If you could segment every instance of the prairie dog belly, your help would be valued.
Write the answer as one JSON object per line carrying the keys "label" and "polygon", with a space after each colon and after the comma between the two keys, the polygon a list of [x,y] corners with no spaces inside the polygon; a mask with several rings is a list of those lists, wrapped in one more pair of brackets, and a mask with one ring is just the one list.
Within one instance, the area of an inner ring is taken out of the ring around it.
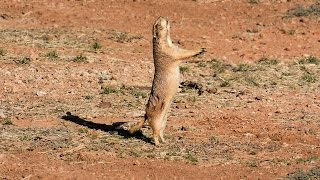
{"label": "prairie dog belly", "polygon": [[161,91],[162,91],[163,95],[166,96],[173,96],[176,92],[179,86],[180,82],[180,76],[179,67],[175,67],[170,69],[169,69],[166,71],[160,71],[160,73],[155,75],[155,78],[153,84],[157,87],[154,87],[154,90]]}

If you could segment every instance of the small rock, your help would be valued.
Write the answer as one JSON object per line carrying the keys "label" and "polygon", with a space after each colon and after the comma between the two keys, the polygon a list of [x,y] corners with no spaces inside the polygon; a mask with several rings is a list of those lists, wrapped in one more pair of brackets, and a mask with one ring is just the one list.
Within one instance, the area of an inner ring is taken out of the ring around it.
{"label": "small rock", "polygon": [[262,100],[262,97],[261,96],[257,96],[256,95],[255,100]]}
{"label": "small rock", "polygon": [[46,95],[47,93],[44,91],[38,91],[36,92],[37,96],[42,97]]}
{"label": "small rock", "polygon": [[206,90],[207,92],[212,94],[216,94],[218,90],[216,90],[218,89],[213,87],[211,88],[207,88]]}
{"label": "small rock", "polygon": [[135,165],[139,166],[141,163],[137,160],[132,164]]}
{"label": "small rock", "polygon": [[100,108],[107,109],[111,107],[111,103],[109,102],[102,102],[97,106]]}
{"label": "small rock", "polygon": [[4,110],[0,109],[0,119],[4,119],[8,117],[4,114]]}

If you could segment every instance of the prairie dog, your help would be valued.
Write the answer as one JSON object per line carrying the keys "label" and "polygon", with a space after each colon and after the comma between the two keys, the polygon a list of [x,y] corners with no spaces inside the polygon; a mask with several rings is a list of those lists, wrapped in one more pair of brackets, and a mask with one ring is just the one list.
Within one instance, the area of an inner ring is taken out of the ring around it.
{"label": "prairie dog", "polygon": [[203,48],[195,50],[188,50],[182,49],[172,43],[170,36],[170,25],[167,19],[163,17],[159,17],[156,21],[153,27],[153,56],[155,69],[151,92],[146,108],[145,118],[136,125],[130,128],[130,133],[134,133],[140,129],[147,120],[153,130],[153,134],[154,142],[156,146],[160,145],[159,140],[159,135],[162,142],[165,143],[164,134],[164,130],[166,125],[167,117],[167,113],[171,104],[173,98],[179,86],[180,82],[180,77],[179,64],[186,60],[185,59],[199,55],[205,52],[205,49]]}

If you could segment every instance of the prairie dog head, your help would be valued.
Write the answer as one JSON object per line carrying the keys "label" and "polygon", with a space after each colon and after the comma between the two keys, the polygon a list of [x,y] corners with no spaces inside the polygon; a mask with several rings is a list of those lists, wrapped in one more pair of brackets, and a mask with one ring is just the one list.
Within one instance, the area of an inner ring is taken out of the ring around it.
{"label": "prairie dog head", "polygon": [[167,19],[163,17],[159,17],[156,21],[153,27],[153,39],[156,40],[165,40],[169,38],[170,40],[170,25]]}

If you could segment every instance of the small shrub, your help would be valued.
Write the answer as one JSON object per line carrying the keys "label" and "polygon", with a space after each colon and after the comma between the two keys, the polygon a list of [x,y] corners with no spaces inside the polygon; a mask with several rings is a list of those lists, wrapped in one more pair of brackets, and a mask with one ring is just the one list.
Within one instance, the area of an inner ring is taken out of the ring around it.
{"label": "small shrub", "polygon": [[251,85],[259,87],[260,85],[257,81],[256,83],[256,79],[253,77],[246,77],[245,80],[249,85]]}
{"label": "small shrub", "polygon": [[207,64],[203,62],[199,62],[198,64],[197,62],[197,67],[206,67],[207,65]]}
{"label": "small shrub", "polygon": [[83,99],[89,100],[93,99],[93,96],[87,95],[83,97],[85,98]]}
{"label": "small shrub", "polygon": [[288,31],[287,32],[288,35],[292,35],[296,34],[296,30],[292,29]]}
{"label": "small shrub", "polygon": [[192,164],[194,164],[194,165],[198,163],[198,159],[196,155],[194,153],[190,152],[189,152],[183,157],[186,159]]}
{"label": "small shrub", "polygon": [[212,142],[210,143],[214,145],[218,143],[218,138],[214,136],[211,136],[209,139],[209,141]]}
{"label": "small shrub", "polygon": [[279,64],[279,60],[275,59],[270,59],[266,57],[263,57],[257,61],[258,64],[265,65],[275,65]]}
{"label": "small shrub", "polygon": [[250,160],[246,162],[247,166],[250,167],[258,167],[260,163],[257,159],[252,159],[254,160]]}
{"label": "small shrub", "polygon": [[253,4],[258,4],[259,2],[259,0],[248,0],[248,3]]}
{"label": "small shrub", "polygon": [[181,73],[184,74],[190,72],[190,68],[187,66],[180,66],[180,68],[179,68]]}
{"label": "small shrub", "polygon": [[286,16],[287,17],[301,17],[313,15],[318,16],[320,16],[320,3],[315,3],[317,4],[310,5],[309,7],[305,7],[301,6],[301,5],[293,9],[288,10]]}
{"label": "small shrub", "polygon": [[92,45],[92,47],[94,50],[95,51],[96,51],[102,48],[102,46],[99,42],[95,41]]}
{"label": "small shrub", "polygon": [[48,58],[51,60],[58,59],[59,57],[56,51],[51,51],[47,53],[46,56]]}
{"label": "small shrub", "polygon": [[306,82],[309,83],[315,83],[317,81],[317,77],[315,75],[307,73],[305,73],[302,77],[301,79]]}
{"label": "small shrub", "polygon": [[104,87],[102,93],[102,94],[106,94],[119,93],[119,90],[111,87]]}
{"label": "small shrub", "polygon": [[214,71],[215,74],[219,74],[224,72],[225,71],[225,67],[221,62],[216,59],[212,59],[214,60],[211,60],[211,67]]}
{"label": "small shrub", "polygon": [[231,85],[230,81],[228,80],[224,80],[220,85],[220,87],[230,87]]}
{"label": "small shrub", "polygon": [[305,58],[304,58],[300,60],[299,59],[299,64],[312,64],[319,65],[320,63],[320,59],[316,57],[312,56],[309,57]]}
{"label": "small shrub", "polygon": [[76,62],[86,62],[87,61],[87,57],[82,54],[81,54],[77,56],[71,61]]}
{"label": "small shrub", "polygon": [[4,49],[0,48],[0,56],[5,56],[6,52]]}
{"label": "small shrub", "polygon": [[25,64],[30,64],[31,62],[31,58],[27,57],[23,57],[23,58],[16,60],[15,59],[15,63],[20,64],[27,65]]}
{"label": "small shrub", "polygon": [[320,175],[320,167],[317,167],[313,168],[309,170],[305,171],[301,169],[297,169],[295,172],[291,173],[290,172],[287,176],[289,180],[304,180],[315,179],[319,179]]}
{"label": "small shrub", "polygon": [[13,123],[10,118],[5,118],[4,120],[3,118],[2,125],[13,125]]}
{"label": "small shrub", "polygon": [[254,69],[251,65],[247,64],[239,64],[237,67],[233,68],[233,71],[236,72],[242,72],[253,71]]}

